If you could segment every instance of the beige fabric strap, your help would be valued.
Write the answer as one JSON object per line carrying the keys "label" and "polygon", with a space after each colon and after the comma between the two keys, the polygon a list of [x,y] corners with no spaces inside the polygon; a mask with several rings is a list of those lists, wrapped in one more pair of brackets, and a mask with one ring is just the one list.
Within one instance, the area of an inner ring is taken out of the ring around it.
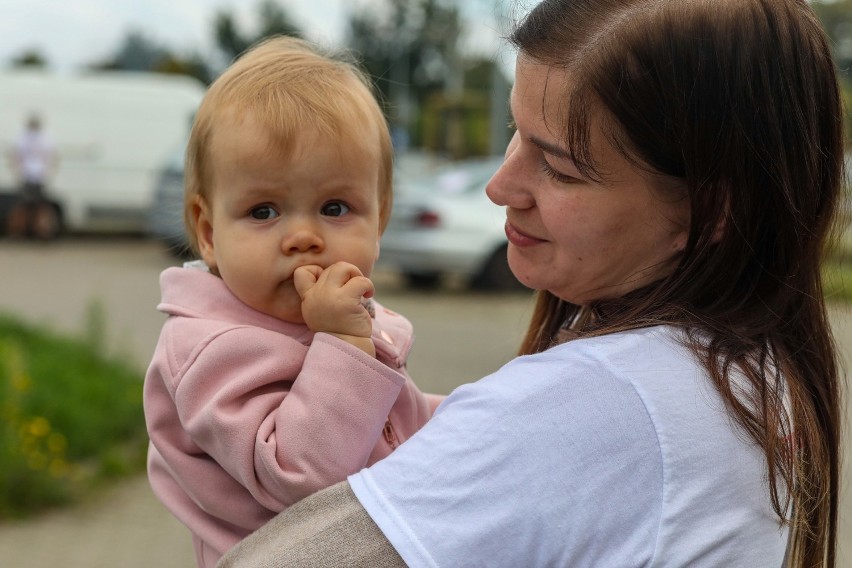
{"label": "beige fabric strap", "polygon": [[344,481],[308,497],[289,508],[231,549],[219,562],[218,568],[273,568],[284,567],[339,568],[343,567],[400,568],[406,565],[358,501],[348,483]]}

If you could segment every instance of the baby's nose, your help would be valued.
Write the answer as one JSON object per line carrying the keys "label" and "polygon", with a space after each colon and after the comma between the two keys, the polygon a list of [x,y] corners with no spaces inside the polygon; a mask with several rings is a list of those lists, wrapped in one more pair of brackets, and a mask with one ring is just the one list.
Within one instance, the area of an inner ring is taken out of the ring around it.
{"label": "baby's nose", "polygon": [[282,249],[285,254],[294,254],[312,251],[317,252],[321,251],[323,247],[323,240],[316,232],[306,228],[302,228],[293,232],[288,233],[282,241]]}

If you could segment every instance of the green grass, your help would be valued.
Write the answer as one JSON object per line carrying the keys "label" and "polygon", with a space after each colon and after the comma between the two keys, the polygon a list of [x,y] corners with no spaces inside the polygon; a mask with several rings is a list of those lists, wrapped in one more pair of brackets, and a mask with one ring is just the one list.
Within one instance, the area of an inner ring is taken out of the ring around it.
{"label": "green grass", "polygon": [[[22,517],[43,509],[71,502],[114,477],[143,471],[147,442],[142,405],[142,377],[139,371],[122,362],[101,356],[106,331],[104,315],[96,304],[90,307],[84,339],[70,339],[0,314],[0,519]],[[830,302],[852,302],[852,265],[844,254],[825,263],[826,296]]]}
{"label": "green grass", "polygon": [[825,294],[827,301],[841,303],[852,303],[852,263],[846,263],[838,261],[829,261],[823,266]]}
{"label": "green grass", "polygon": [[844,221],[839,225],[830,253],[823,267],[825,295],[830,302],[852,303],[852,217],[852,195],[847,195],[845,212],[843,217]]}
{"label": "green grass", "polygon": [[147,440],[142,409],[142,377],[138,371],[121,362],[99,356],[97,325],[90,329],[87,339],[75,340],[24,324],[10,317],[0,315],[0,518],[20,517],[47,507],[68,503],[109,478],[143,470]]}

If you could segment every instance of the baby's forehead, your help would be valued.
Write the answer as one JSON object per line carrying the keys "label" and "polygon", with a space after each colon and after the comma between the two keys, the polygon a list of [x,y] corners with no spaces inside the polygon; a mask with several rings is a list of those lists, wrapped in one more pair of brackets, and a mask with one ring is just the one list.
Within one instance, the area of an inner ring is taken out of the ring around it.
{"label": "baby's forehead", "polygon": [[232,105],[213,115],[211,122],[211,135],[214,140],[232,135],[235,131],[248,130],[256,144],[283,157],[289,157],[309,151],[320,146],[336,148],[343,153],[358,152],[377,159],[381,140],[381,126],[372,117],[351,115],[338,117],[312,115],[308,108],[300,113],[279,112],[262,107]]}
{"label": "baby's forehead", "polygon": [[381,179],[382,171],[386,168],[378,137],[363,131],[353,132],[322,127],[312,123],[286,128],[275,128],[275,124],[258,115],[230,113],[218,122],[213,122],[212,135],[207,150],[207,159],[213,179],[239,171],[245,174],[263,172],[263,176],[283,175],[287,172],[307,172],[320,178],[342,175],[364,175]]}

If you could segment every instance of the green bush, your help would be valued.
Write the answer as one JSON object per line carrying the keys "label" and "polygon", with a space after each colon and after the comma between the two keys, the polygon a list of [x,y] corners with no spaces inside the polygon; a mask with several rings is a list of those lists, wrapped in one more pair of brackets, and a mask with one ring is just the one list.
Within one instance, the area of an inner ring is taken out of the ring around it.
{"label": "green bush", "polygon": [[43,508],[69,502],[104,480],[114,476],[143,470],[147,442],[142,407],[142,380],[139,372],[124,363],[100,356],[91,339],[75,340],[29,326],[6,316],[0,316],[0,518],[19,517]]}
{"label": "green bush", "polygon": [[838,303],[852,303],[852,264],[835,261],[830,261],[825,264],[823,269],[824,279],[825,296],[828,301]]}

